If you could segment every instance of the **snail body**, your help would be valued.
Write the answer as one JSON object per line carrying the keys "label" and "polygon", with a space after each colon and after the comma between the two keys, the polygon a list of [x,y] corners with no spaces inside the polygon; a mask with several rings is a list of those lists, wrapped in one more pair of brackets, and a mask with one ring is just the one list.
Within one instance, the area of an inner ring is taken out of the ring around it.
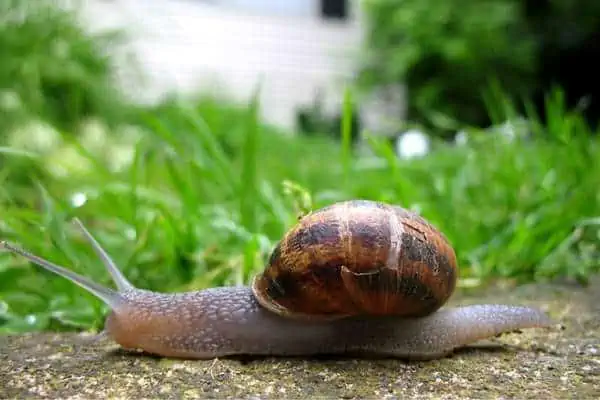
{"label": "snail body", "polygon": [[422,218],[400,207],[367,201],[350,201],[332,205],[305,216],[276,246],[264,271],[256,277],[250,287],[219,287],[183,293],[158,293],[136,288],[124,277],[106,252],[79,221],[75,220],[113,278],[117,290],[101,286],[84,277],[5,242],[1,246],[25,257],[32,262],[72,281],[104,301],[112,309],[105,323],[105,332],[125,349],[138,349],[160,356],[203,359],[236,355],[287,356],[307,356],[321,354],[341,354],[395,357],[409,359],[431,359],[441,357],[469,343],[519,329],[549,326],[550,320],[542,311],[528,307],[496,304],[441,308],[454,290],[458,274],[455,254],[445,237]]}

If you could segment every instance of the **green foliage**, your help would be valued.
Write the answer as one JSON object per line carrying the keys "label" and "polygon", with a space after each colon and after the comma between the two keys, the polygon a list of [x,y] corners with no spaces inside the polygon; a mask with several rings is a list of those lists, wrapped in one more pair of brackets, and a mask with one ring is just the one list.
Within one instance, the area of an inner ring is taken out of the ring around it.
{"label": "green foliage", "polygon": [[[136,286],[159,291],[194,290],[219,285],[245,284],[263,267],[274,245],[301,214],[336,201],[360,197],[394,203],[416,210],[442,230],[453,243],[460,261],[462,282],[481,282],[500,277],[523,281],[561,277],[582,280],[599,270],[600,248],[600,165],[600,144],[579,115],[567,108],[561,91],[551,92],[546,102],[546,117],[541,121],[532,110],[520,120],[517,104],[493,87],[484,96],[490,120],[499,123],[509,122],[517,129],[514,138],[475,129],[469,130],[467,144],[452,146],[440,142],[427,157],[406,160],[398,159],[387,141],[368,136],[369,148],[364,152],[351,144],[353,97],[345,93],[339,140],[322,137],[295,137],[263,124],[258,117],[259,104],[234,105],[204,97],[188,101],[173,98],[153,107],[128,107],[127,119],[114,119],[110,109],[97,108],[98,118],[87,118],[75,135],[65,128],[77,119],[56,117],[44,107],[37,109],[29,102],[22,120],[0,137],[0,237],[108,286],[111,282],[91,249],[68,220],[79,216]],[[0,257],[0,332],[100,328],[107,310],[100,302],[72,283],[46,272],[18,257],[2,253]],[[22,99],[34,98],[45,92],[22,76],[12,82]],[[110,89],[104,94],[103,103],[121,104]],[[47,54],[44,46],[28,53],[33,60],[36,53]],[[85,52],[72,60],[86,59]]]}
{"label": "green foliage", "polygon": [[[175,291],[244,283],[261,270],[277,240],[305,212],[341,199],[364,198],[390,202],[416,209],[447,235],[459,255],[462,282],[482,282],[499,277],[523,281],[561,277],[582,280],[599,270],[600,249],[599,142],[581,139],[591,135],[580,116],[566,109],[560,91],[548,96],[548,119],[541,121],[531,114],[513,139],[472,129],[467,144],[452,147],[442,144],[428,157],[400,161],[387,143],[376,138],[369,139],[374,156],[349,155],[346,142],[287,136],[268,130],[257,119],[257,105],[236,109],[241,140],[227,153],[209,121],[221,121],[214,113],[228,114],[230,106],[219,111],[213,104],[206,110],[197,104],[173,103],[165,114],[148,114],[139,132],[129,127],[106,141],[105,146],[90,146],[86,134],[65,141],[55,150],[61,156],[23,155],[13,147],[1,175],[0,236],[107,285],[111,281],[85,242],[68,221],[74,215],[82,219],[136,285],[155,290]],[[0,255],[0,331],[99,327],[107,309],[73,284],[27,264],[22,258]],[[50,170],[54,173],[30,186],[16,185],[13,177],[26,161],[28,170]],[[513,103],[504,99],[490,99],[490,107],[499,119],[512,118]],[[117,164],[110,160],[122,145],[113,138],[128,138],[129,157]],[[64,160],[61,170],[50,164],[57,158]]]}
{"label": "green foliage", "polygon": [[454,125],[448,127],[448,122],[458,119],[460,124],[483,126],[487,121],[487,114],[481,98],[482,92],[494,79],[501,79],[504,87],[509,89],[512,94],[527,94],[533,87],[536,68],[536,53],[538,44],[524,22],[521,12],[521,4],[512,0],[451,0],[368,0],[363,2],[367,23],[367,36],[359,84],[367,90],[384,87],[391,84],[406,84],[409,93],[408,114],[410,120],[443,129],[457,129]]}
{"label": "green foliage", "polygon": [[74,12],[57,8],[52,0],[37,0],[33,2],[17,0],[0,0],[0,77],[0,128],[3,132],[33,117],[44,119],[60,129],[73,129],[84,117],[101,115],[108,123],[120,119],[124,111],[116,89],[112,85],[112,67],[109,59],[105,54],[106,50],[115,46],[120,36],[115,33],[92,35],[83,29]]}

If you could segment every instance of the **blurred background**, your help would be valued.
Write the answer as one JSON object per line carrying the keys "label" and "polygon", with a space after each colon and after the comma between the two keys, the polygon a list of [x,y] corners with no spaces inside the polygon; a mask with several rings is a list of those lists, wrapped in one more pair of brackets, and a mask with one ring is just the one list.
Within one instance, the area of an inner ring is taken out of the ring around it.
{"label": "blurred background", "polygon": [[[264,265],[273,246],[302,213],[335,201],[359,197],[396,203],[415,210],[439,227],[455,246],[461,266],[461,289],[498,280],[515,283],[558,278],[583,283],[600,268],[600,175],[598,135],[599,100],[600,2],[590,0],[137,0],[38,1],[0,0],[0,236],[108,285],[109,279],[69,221],[74,216],[82,218],[137,286],[157,290],[181,290],[247,282]],[[69,283],[6,254],[0,254],[0,332],[98,327],[106,311],[100,303]]]}

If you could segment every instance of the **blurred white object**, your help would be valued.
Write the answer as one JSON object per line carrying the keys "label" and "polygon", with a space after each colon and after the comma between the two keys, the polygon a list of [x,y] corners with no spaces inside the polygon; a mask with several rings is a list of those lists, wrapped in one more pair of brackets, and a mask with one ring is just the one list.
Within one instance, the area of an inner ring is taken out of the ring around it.
{"label": "blurred white object", "polygon": [[37,120],[33,118],[25,123],[20,125],[8,133],[7,143],[10,147],[21,150],[26,150],[38,153],[50,153],[61,145],[62,139],[60,132],[55,129],[51,124],[41,120]]}
{"label": "blurred white object", "polygon": [[84,205],[87,201],[87,196],[86,194],[81,192],[76,192],[78,193],[74,193],[71,197],[71,203],[73,207],[78,208]]}
{"label": "blurred white object", "polygon": [[462,130],[456,134],[454,139],[455,143],[456,144],[460,146],[461,145],[466,145],[468,142],[468,134],[466,131]]}
{"label": "blurred white object", "polygon": [[[326,18],[321,13],[320,0],[115,0],[109,1],[90,0],[81,2],[81,19],[89,31],[98,32],[118,28],[127,30],[128,40],[111,54],[116,65],[116,77],[124,93],[137,102],[154,104],[175,93],[185,97],[202,93],[237,102],[247,102],[259,87],[260,114],[267,122],[292,130],[295,124],[296,109],[312,102],[316,94],[323,90],[326,110],[339,110],[343,102],[343,87],[351,84],[358,64],[355,54],[362,42],[364,34],[361,7],[357,1],[348,2],[348,18],[343,20]],[[63,3],[77,0],[60,0]]]}
{"label": "blurred white object", "polygon": [[429,152],[430,146],[430,141],[427,135],[420,131],[415,129],[402,133],[396,140],[396,152],[400,158],[406,159],[411,158],[424,156]]}

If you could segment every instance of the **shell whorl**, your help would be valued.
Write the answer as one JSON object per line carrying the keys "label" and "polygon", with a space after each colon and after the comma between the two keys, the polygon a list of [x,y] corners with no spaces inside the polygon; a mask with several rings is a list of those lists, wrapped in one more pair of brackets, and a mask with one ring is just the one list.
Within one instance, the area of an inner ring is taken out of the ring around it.
{"label": "shell whorl", "polygon": [[324,207],[306,216],[284,236],[274,249],[267,267],[253,282],[253,290],[259,302],[268,309],[279,314],[300,318],[337,318],[354,315],[384,315],[417,316],[427,315],[442,306],[453,292],[457,276],[456,258],[453,250],[443,235],[422,218],[402,208],[372,201],[355,200]]}

